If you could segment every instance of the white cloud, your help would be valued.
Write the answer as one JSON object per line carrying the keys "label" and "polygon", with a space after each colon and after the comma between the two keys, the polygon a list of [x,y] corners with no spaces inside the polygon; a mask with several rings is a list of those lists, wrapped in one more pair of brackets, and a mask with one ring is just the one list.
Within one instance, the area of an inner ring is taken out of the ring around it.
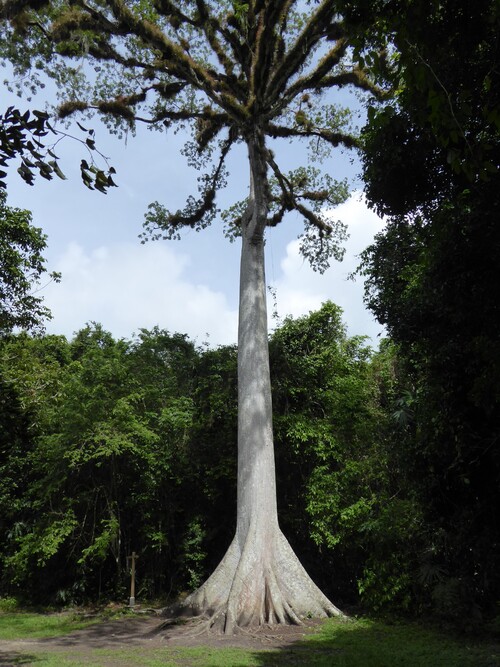
{"label": "white cloud", "polygon": [[[45,302],[55,317],[46,328],[51,333],[62,333],[69,337],[90,321],[99,322],[116,337],[129,338],[141,328],[151,328],[156,325],[173,332],[185,333],[200,343],[207,339],[212,345],[236,343],[237,334],[237,309],[234,279],[228,277],[223,271],[234,264],[234,249],[229,243],[216,245],[213,238],[207,237],[202,254],[198,251],[191,256],[192,249],[187,243],[183,247],[160,243],[107,243],[89,250],[74,242],[68,245],[51,268],[61,272],[63,277],[61,284],[51,284],[44,290]],[[347,277],[358,265],[357,255],[371,242],[375,233],[383,227],[380,219],[366,208],[359,194],[355,194],[349,201],[335,210],[332,216],[343,220],[348,226],[350,237],[346,245],[346,255],[343,263],[336,263],[323,275],[314,272],[299,254],[297,239],[288,243],[284,254],[275,262],[273,258],[272,237],[268,247],[268,259],[272,262],[271,281],[276,290],[278,314],[282,318],[288,314],[297,317],[318,309],[325,300],[331,300],[343,308],[350,335],[363,334],[370,336],[374,342],[382,329],[364,307],[362,280],[354,282]],[[209,274],[199,272],[208,263],[211,268]],[[269,313],[275,310],[269,298]]]}
{"label": "white cloud", "polygon": [[281,275],[274,283],[277,299],[277,307],[280,317],[290,315],[297,317],[319,308],[324,301],[330,300],[342,307],[350,335],[368,335],[375,341],[382,329],[363,305],[363,283],[359,277],[354,281],[349,279],[349,275],[355,270],[359,263],[359,255],[371,242],[375,234],[382,229],[383,223],[377,215],[368,209],[360,193],[355,192],[347,202],[332,211],[332,218],[341,220],[347,225],[350,236],[346,244],[346,254],[342,263],[332,262],[331,266],[323,275],[314,272],[299,253],[299,240],[294,240],[287,244],[285,257],[281,260]]}
{"label": "white cloud", "polygon": [[53,318],[46,330],[70,336],[88,322],[95,321],[100,323],[115,336],[128,338],[141,328],[150,328],[157,325],[172,332],[186,333],[192,338],[202,342],[208,332],[211,344],[233,343],[236,339],[237,314],[228,305],[225,295],[202,284],[195,284],[188,279],[189,259],[186,255],[175,253],[164,244],[120,244],[97,248],[87,253],[79,244],[72,243],[65,250],[55,268],[63,274],[62,282],[57,285],[52,284],[45,290],[45,303],[52,310]]}

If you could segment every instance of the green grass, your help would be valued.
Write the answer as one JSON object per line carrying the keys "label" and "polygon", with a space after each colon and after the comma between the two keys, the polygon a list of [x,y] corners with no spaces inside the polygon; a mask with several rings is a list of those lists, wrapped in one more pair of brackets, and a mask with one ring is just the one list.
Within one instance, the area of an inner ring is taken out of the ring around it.
{"label": "green grass", "polygon": [[[143,667],[500,667],[500,646],[491,642],[460,641],[438,632],[407,623],[389,624],[367,619],[347,621],[332,620],[323,624],[320,630],[301,643],[281,649],[257,650],[201,647],[191,648],[180,647],[150,648],[146,646],[114,649],[93,649],[88,645],[85,649],[85,655],[78,655],[76,649],[49,654],[47,650],[32,655],[20,654],[9,656],[12,665],[32,665],[36,667],[127,667],[137,665]],[[29,637],[33,637],[35,632],[42,632],[39,624],[47,618],[34,614],[19,614],[14,616],[26,617],[24,625],[13,624],[9,638],[20,632],[26,632],[30,623]],[[77,627],[74,620],[58,626],[64,632]],[[53,635],[57,630],[57,625],[45,626]],[[0,614],[0,621],[13,616]],[[0,641],[0,665],[2,652]]]}
{"label": "green grass", "polygon": [[44,614],[25,612],[8,612],[4,613],[0,612],[0,640],[33,639],[38,639],[58,636],[67,634],[96,622],[95,620],[83,619],[79,618],[75,615],[66,613],[62,614]]}
{"label": "green grass", "polygon": [[149,650],[142,648],[120,649],[96,649],[89,655],[79,657],[68,652],[54,654],[42,653],[20,655],[11,657],[13,667],[19,665],[37,667],[130,667],[134,666],[147,667],[259,667],[263,665],[307,665],[312,663],[304,662],[281,663],[269,662],[262,662],[262,658],[268,651],[253,651],[231,648],[226,649],[188,648],[177,648],[153,649]]}
{"label": "green grass", "polygon": [[[402,623],[390,625],[374,620],[362,619],[346,622],[331,620],[324,624],[319,632],[302,645],[310,652],[308,664],[315,667],[475,667],[500,667],[500,646],[491,644],[459,641],[441,633],[425,629],[415,624]],[[269,665],[285,665],[287,660],[279,660],[260,664]],[[297,652],[293,648],[290,658]]]}

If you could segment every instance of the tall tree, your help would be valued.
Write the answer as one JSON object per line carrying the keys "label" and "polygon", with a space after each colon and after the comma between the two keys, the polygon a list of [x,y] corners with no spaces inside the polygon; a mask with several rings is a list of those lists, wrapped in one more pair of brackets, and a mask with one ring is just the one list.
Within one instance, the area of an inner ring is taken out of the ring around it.
{"label": "tall tree", "polygon": [[31,212],[7,206],[5,192],[0,189],[0,337],[9,333],[16,327],[31,330],[42,328],[44,319],[50,318],[50,312],[43,304],[43,298],[35,295],[41,279],[45,278],[58,280],[60,276],[56,273],[47,274],[43,252],[46,247],[46,238],[40,229],[31,225]]}
{"label": "tall tree", "polygon": [[157,0],[150,2],[123,0],[52,2],[5,0],[2,6],[3,22],[1,55],[12,61],[18,74],[29,72],[33,62],[56,81],[66,99],[59,107],[60,117],[95,110],[103,113],[113,132],[125,127],[133,130],[138,120],[158,128],[190,124],[193,141],[186,143],[185,154],[192,165],[205,172],[200,176],[200,199],[190,198],[184,210],[172,213],[156,201],[147,213],[145,238],[178,238],[183,227],[202,229],[212,222],[217,212],[215,199],[226,178],[225,160],[235,144],[244,143],[248,154],[250,185],[247,199],[235,206],[229,219],[229,233],[242,237],[238,349],[238,492],[236,533],[227,553],[211,577],[185,603],[192,612],[209,614],[210,622],[231,633],[237,625],[300,621],[301,616],[340,613],[312,582],[279,529],[276,502],[264,266],[264,238],[266,227],[278,225],[291,210],[299,213],[306,225],[300,242],[303,255],[323,271],[331,258],[341,259],[344,227],[324,216],[323,207],[336,205],[347,198],[347,187],[315,168],[300,168],[287,174],[281,169],[271,148],[277,139],[310,139],[313,153],[321,158],[327,148],[357,146],[357,140],[349,130],[346,114],[328,102],[328,93],[345,85],[379,94],[362,69],[350,64],[349,38],[335,2],[328,0],[262,0],[215,2],[211,0]]}
{"label": "tall tree", "polygon": [[[473,4],[463,0],[423,2],[416,0],[392,0],[381,3],[347,3],[349,17],[361,27],[360,34],[376,41],[390,34],[398,54],[393,67],[378,71],[398,85],[398,94],[388,107],[373,113],[365,135],[364,168],[368,199],[376,209],[390,217],[387,226],[364,255],[363,271],[367,277],[367,304],[385,325],[413,368],[415,433],[413,469],[422,471],[413,478],[433,533],[433,564],[437,573],[429,603],[458,619],[478,617],[478,610],[493,609],[500,589],[499,566],[500,559],[498,521],[492,508],[497,507],[500,475],[499,436],[499,325],[498,296],[500,289],[498,254],[500,247],[498,177],[500,162],[500,102],[499,91],[500,7],[497,1],[481,0]],[[367,31],[368,24],[383,26],[383,35]]]}

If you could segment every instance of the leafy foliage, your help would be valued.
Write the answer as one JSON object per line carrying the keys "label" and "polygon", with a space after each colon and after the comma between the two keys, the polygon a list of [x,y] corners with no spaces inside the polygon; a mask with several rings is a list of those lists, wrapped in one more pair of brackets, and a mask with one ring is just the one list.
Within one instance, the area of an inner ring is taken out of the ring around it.
{"label": "leafy foliage", "polygon": [[[13,489],[3,486],[3,498],[12,506],[4,515],[11,527],[5,529],[4,576],[35,597],[50,594],[66,601],[69,595],[79,599],[120,590],[125,578],[125,556],[134,549],[141,552],[141,565],[150,578],[142,583],[152,594],[158,585],[168,588],[162,555],[170,549],[171,531],[178,521],[179,503],[170,501],[177,496],[184,456],[180,435],[189,423],[189,400],[180,387],[186,386],[186,370],[195,358],[194,348],[181,336],[170,336],[159,331],[143,334],[134,345],[115,340],[98,325],[81,330],[71,343],[51,337],[40,339],[11,339],[3,347],[3,382],[17,394],[22,406],[33,415],[30,433],[30,454],[18,461],[11,434],[7,431],[10,448],[3,452],[11,466],[21,466],[26,472],[27,487],[16,507],[12,508]],[[40,384],[34,404],[32,391],[33,373],[21,366],[28,352],[41,357]]]}
{"label": "leafy foliage", "polygon": [[275,381],[274,397],[278,471],[278,480],[282,485],[282,520],[290,526],[290,534],[295,535],[307,565],[325,590],[348,602],[353,602],[360,595],[363,603],[372,608],[407,608],[415,602],[416,579],[424,548],[421,510],[406,476],[412,473],[404,467],[404,446],[409,438],[395,429],[393,410],[405,376],[400,378],[394,351],[388,343],[380,353],[373,355],[360,338],[347,338],[339,307],[327,302],[319,311],[297,320],[288,319],[273,336],[271,347]]}
{"label": "leafy foliage", "polygon": [[[31,338],[24,334],[3,341],[0,359],[3,403],[0,418],[3,445],[1,494],[2,592],[23,593],[38,599],[78,600],[120,593],[127,580],[125,557],[133,550],[140,554],[138,595],[152,595],[195,585],[218,562],[233,531],[236,494],[236,348],[197,349],[182,335],[143,330],[134,342],[117,341],[96,324],[81,330],[70,343],[61,337]],[[319,312],[295,321],[289,318],[271,339],[279,484],[282,521],[296,537],[297,545],[330,590],[342,589],[345,595],[354,595],[352,583],[332,581],[324,575],[326,561],[342,571],[343,554],[331,555],[340,545],[352,555],[357,548],[348,546],[362,519],[350,518],[366,501],[360,494],[360,477],[381,474],[357,461],[361,442],[367,442],[379,415],[369,372],[368,353],[361,340],[346,338],[339,308],[327,303]],[[327,548],[322,556],[315,544]]]}
{"label": "leafy foliage", "polygon": [[[49,123],[49,113],[36,110],[22,113],[11,105],[0,118],[0,188],[6,188],[5,178],[8,173],[2,169],[7,168],[9,160],[20,157],[22,162],[16,171],[27,184],[33,185],[36,174],[48,180],[52,180],[55,175],[64,180],[66,179],[59,165],[58,158],[54,151],[57,143],[69,135],[61,130],[57,130]],[[91,189],[97,189],[106,194],[108,188],[115,185],[111,176],[117,171],[112,167],[108,167],[106,172],[99,168],[93,158],[92,151],[96,151],[94,130],[85,128],[79,124],[80,129],[87,135],[85,141],[78,139],[87,149],[90,154],[91,164],[83,159],[81,163],[81,174],[84,184]],[[55,140],[48,147],[44,142],[49,134]],[[99,152],[100,157],[107,161]]]}
{"label": "leafy foliage", "polygon": [[[66,602],[127,595],[126,557],[133,551],[139,552],[137,597],[173,595],[196,585],[219,561],[234,530],[236,494],[236,348],[198,349],[184,336],[159,330],[142,331],[134,341],[117,341],[97,325],[89,325],[71,341],[55,336],[33,338],[24,333],[3,340],[0,352],[0,494],[1,592],[36,600]],[[435,508],[452,496],[454,471],[442,473],[449,452],[441,450],[442,464],[425,434],[428,392],[398,349],[387,341],[373,354],[360,338],[347,337],[339,308],[328,302],[319,311],[295,320],[288,317],[270,338],[280,522],[292,537],[294,549],[325,591],[347,604],[359,602],[376,611],[433,612],[450,619],[469,608],[474,591],[463,574],[466,564],[458,541],[465,538],[454,524],[455,538]],[[481,551],[490,540],[484,536],[470,555],[478,569],[488,571],[493,562]],[[471,502],[469,518],[457,513],[470,531],[476,508]],[[462,483],[461,493],[477,482],[469,476],[470,484]],[[434,424],[445,434],[445,422]]]}
{"label": "leafy foliage", "polygon": [[[359,144],[349,113],[328,101],[328,91],[347,86],[381,97],[384,93],[362,68],[352,66],[348,57],[349,36],[335,3],[270,2],[220,3],[204,0],[194,3],[176,2],[131,3],[126,1],[58,3],[12,2],[4,3],[1,55],[11,62],[20,83],[30,72],[29,91],[42,85],[43,75],[53,78],[62,95],[59,114],[64,119],[77,112],[101,112],[112,132],[133,132],[137,123],[144,123],[153,129],[190,128],[192,138],[184,150],[189,163],[200,171],[198,197],[190,197],[185,208],[174,212],[155,201],[147,213],[143,238],[177,238],[184,227],[204,229],[217,215],[216,194],[226,183],[225,161],[232,148],[241,142],[255,144],[265,179],[273,178],[272,192],[267,192],[264,214],[268,225],[277,225],[289,211],[297,211],[307,225],[301,246],[305,256],[322,271],[331,257],[339,259],[346,230],[338,223],[332,223],[323,211],[324,206],[342,202],[348,195],[344,184],[323,183],[314,170],[302,170],[300,175],[287,175],[280,167],[268,143],[283,139],[301,140],[311,144],[311,156],[321,161],[330,150],[339,146],[354,148]],[[100,189],[110,183],[96,173],[93,184]],[[246,210],[244,217],[233,221],[233,226],[240,228],[250,211]],[[86,63],[86,67],[73,67],[76,58]],[[89,169],[82,169],[83,180],[88,184]],[[85,142],[93,150],[93,137]]]}
{"label": "leafy foliage", "polygon": [[[364,253],[362,271],[367,277],[367,304],[388,329],[406,359],[413,386],[410,420],[415,431],[410,461],[419,474],[412,483],[428,527],[434,526],[434,539],[428,538],[430,559],[426,584],[429,604],[444,614],[477,619],[499,595],[498,565],[500,557],[497,522],[490,509],[498,505],[497,489],[500,476],[498,449],[498,317],[497,298],[500,287],[497,266],[499,205],[497,175],[500,162],[498,78],[498,33],[500,17],[497,4],[486,0],[472,6],[465,2],[426,3],[412,2],[377,4],[350,18],[364,26],[372,10],[380,16],[381,34],[393,35],[396,54],[392,68],[379,73],[390,79],[399,92],[393,104],[380,111],[373,110],[366,130],[364,168],[367,192],[374,208],[390,216],[385,230]],[[380,42],[380,35],[368,32],[369,38]]]}
{"label": "leafy foliage", "polygon": [[[46,239],[41,230],[31,225],[31,214],[27,210],[15,209],[6,205],[6,194],[0,190],[0,336],[6,335],[16,327],[30,330],[42,327],[44,319],[50,317],[50,312],[43,304],[43,298],[35,295],[41,280],[47,272],[42,254],[46,246]],[[51,280],[60,280],[59,274],[53,273],[46,275]]]}

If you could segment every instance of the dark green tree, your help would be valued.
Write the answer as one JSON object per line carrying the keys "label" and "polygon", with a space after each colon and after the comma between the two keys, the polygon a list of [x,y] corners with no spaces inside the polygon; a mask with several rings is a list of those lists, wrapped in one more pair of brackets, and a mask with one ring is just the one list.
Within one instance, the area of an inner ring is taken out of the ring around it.
{"label": "dark green tree", "polygon": [[[287,318],[272,336],[270,344],[275,422],[280,513],[283,524],[293,536],[294,544],[311,571],[328,592],[346,600],[353,592],[349,581],[355,568],[348,542],[339,537],[327,539],[326,532],[342,532],[341,512],[359,499],[363,492],[359,481],[347,492],[348,483],[341,484],[348,476],[352,459],[362,455],[367,458],[373,442],[374,404],[373,389],[369,381],[367,363],[369,352],[362,338],[348,338],[342,318],[342,310],[328,301],[317,311],[297,319]],[[335,547],[343,543],[334,556]]]}
{"label": "dark green tree", "polygon": [[3,590],[24,595],[34,601],[79,601],[120,594],[125,598],[126,556],[134,550],[140,554],[140,592],[142,597],[184,588],[191,578],[184,563],[195,555],[186,540],[204,501],[193,498],[196,485],[191,476],[191,434],[194,410],[192,396],[198,353],[186,337],[157,330],[143,331],[135,342],[117,341],[97,324],[82,329],[69,344],[63,337],[10,336],[2,345],[0,377],[14,414],[2,410],[1,490],[2,514],[1,540],[2,548]]}
{"label": "dark green tree", "polygon": [[349,19],[364,29],[378,16],[381,33],[367,30],[358,43],[360,56],[374,58],[373,46],[390,37],[395,56],[392,66],[378,67],[379,75],[389,80],[397,91],[395,99],[382,110],[372,109],[365,133],[364,174],[369,202],[388,217],[387,227],[364,254],[362,270],[367,278],[367,303],[398,344],[412,371],[416,446],[412,466],[421,473],[415,477],[415,486],[437,539],[431,544],[436,576],[429,602],[448,614],[470,619],[499,596],[500,535],[494,509],[499,503],[500,460],[499,451],[499,314],[497,305],[500,285],[497,256],[500,249],[498,171],[500,164],[500,109],[498,68],[500,16],[498,3],[484,0],[473,5],[467,2],[402,2],[347,4]]}
{"label": "dark green tree", "polygon": [[7,206],[5,192],[0,191],[0,337],[4,336],[17,327],[29,330],[40,329],[45,319],[50,318],[50,312],[43,304],[43,297],[35,295],[42,286],[42,279],[59,280],[58,273],[47,273],[43,252],[46,247],[46,238],[41,229],[32,226],[31,212]]}
{"label": "dark green tree", "polygon": [[399,379],[391,346],[384,345],[384,350],[374,355],[361,337],[348,337],[341,310],[332,303],[325,303],[320,310],[298,319],[287,319],[271,338],[271,362],[275,377],[273,399],[275,418],[278,479],[282,521],[294,536],[294,544],[309,568],[328,591],[348,603],[362,602],[372,608],[409,606],[418,570],[419,520],[420,509],[414,500],[403,465],[404,445],[409,440],[393,419]]}
{"label": "dark green tree", "polygon": [[[45,521],[46,504],[43,499],[45,495],[45,489],[40,488],[45,462],[38,454],[37,439],[50,425],[47,408],[61,387],[61,369],[69,360],[67,341],[61,337],[33,338],[25,333],[2,338],[0,345],[0,383],[2,400],[0,404],[0,463],[2,474],[0,486],[1,508],[0,536],[2,555],[0,565],[2,593],[14,594],[19,591],[19,580],[26,584],[21,588],[28,599],[44,589],[43,569],[35,566],[38,555],[41,563],[44,554],[50,551],[50,537],[45,544],[40,544],[40,552],[36,554],[38,534],[33,531],[34,524]],[[51,517],[60,521],[54,525],[53,543],[61,542],[62,516],[56,512]],[[18,555],[17,566],[13,569],[6,563],[17,550],[16,545],[26,547]],[[35,552],[30,562],[29,543]]]}
{"label": "dark green tree", "polygon": [[[27,184],[33,185],[37,174],[50,181],[55,175],[64,180],[67,179],[60,168],[55,150],[56,145],[63,139],[69,136],[66,132],[54,129],[50,122],[49,114],[38,110],[22,112],[11,105],[0,117],[0,189],[6,187],[5,179],[8,173],[4,170],[12,159],[19,159],[20,163],[17,172]],[[80,130],[86,135],[85,140],[73,138],[86,147],[89,156],[90,166],[86,159],[81,161],[81,176],[85,185],[91,189],[97,189],[105,194],[108,188],[115,185],[111,175],[115,173],[115,168],[107,166],[106,173],[98,166],[93,154],[97,153],[103,161],[107,163],[106,158],[95,149],[95,132],[80,125]],[[51,138],[53,142],[47,142],[47,137]]]}

